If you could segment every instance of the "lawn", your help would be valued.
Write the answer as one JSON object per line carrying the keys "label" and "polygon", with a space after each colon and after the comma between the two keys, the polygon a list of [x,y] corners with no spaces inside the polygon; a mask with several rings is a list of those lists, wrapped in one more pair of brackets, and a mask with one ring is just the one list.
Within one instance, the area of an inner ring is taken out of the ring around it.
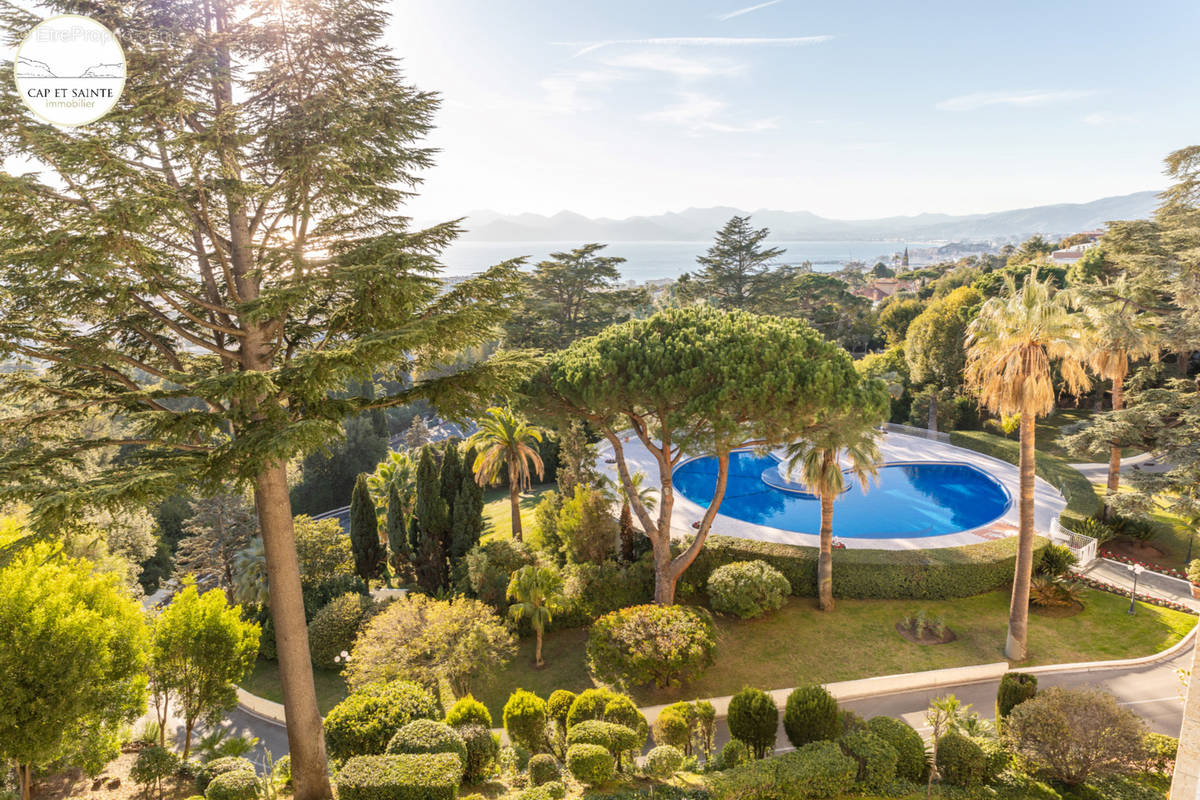
{"label": "lawn", "polygon": [[[1036,445],[1038,450],[1058,457],[1072,463],[1099,461],[1107,462],[1107,457],[1082,457],[1070,453],[1063,447],[1059,437],[1063,434],[1064,427],[1076,424],[1090,419],[1096,413],[1090,408],[1081,407],[1077,409],[1058,409],[1050,415],[1038,418],[1036,424]],[[1142,450],[1132,447],[1123,448],[1123,457],[1139,454]],[[997,433],[996,429],[989,426],[988,432]],[[1016,442],[1016,433],[1009,437]]]}
{"label": "lawn", "polygon": [[[787,688],[805,682],[827,682],[1000,661],[1006,632],[1009,593],[996,591],[969,598],[943,601],[883,600],[840,600],[834,613],[819,613],[812,599],[794,597],[782,610],[759,620],[745,621],[718,617],[718,647],[714,666],[684,688],[665,690],[644,687],[632,693],[641,706],[686,699],[731,695],[747,684],[766,689]],[[1026,666],[1151,655],[1177,642],[1196,621],[1191,615],[1139,603],[1136,616],[1127,615],[1128,599],[1108,593],[1084,590],[1085,610],[1073,617],[1051,618],[1034,614],[1030,617],[1029,649],[1032,656]],[[498,721],[507,696],[516,688],[524,688],[546,698],[556,688],[580,691],[595,685],[586,668],[587,628],[547,633],[544,644],[545,669],[532,669],[533,639],[522,640],[515,658],[497,673],[495,680],[474,692]],[[894,631],[894,623],[923,608],[931,617],[941,617],[959,638],[952,643],[931,646],[910,643]],[[246,690],[277,701],[281,698],[275,662],[259,661],[253,675],[243,684]],[[344,696],[345,688],[337,672],[316,671],[318,701],[323,713]]]}
{"label": "lawn", "polygon": [[[1160,496],[1158,500],[1158,509],[1150,514],[1155,534],[1148,544],[1162,552],[1162,556],[1158,556],[1152,553],[1138,552],[1136,556],[1147,563],[1186,571],[1190,535],[1195,537],[1195,533],[1189,533],[1182,517],[1165,510],[1165,504]],[[1102,497],[1107,491],[1106,485],[1102,483],[1094,484],[1097,495]],[[1191,556],[1194,558],[1200,557],[1200,541],[1193,543]],[[1119,491],[1123,492],[1130,490],[1124,473]]]}
{"label": "lawn", "polygon": [[[485,491],[483,515],[485,526],[484,541],[496,538],[512,538],[511,509],[507,486]],[[545,483],[532,486],[530,491],[522,494],[520,501],[520,510],[523,533],[527,537],[532,526],[534,510],[540,499],[542,494],[555,488],[555,483]]]}

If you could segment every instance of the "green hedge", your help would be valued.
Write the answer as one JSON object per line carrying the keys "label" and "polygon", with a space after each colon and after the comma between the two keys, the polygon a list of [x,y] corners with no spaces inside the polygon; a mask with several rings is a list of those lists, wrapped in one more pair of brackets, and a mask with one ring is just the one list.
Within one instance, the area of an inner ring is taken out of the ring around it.
{"label": "green hedge", "polygon": [[349,759],[337,774],[335,781],[337,786],[339,800],[454,800],[463,774],[461,761],[457,755],[449,753],[360,756]]}
{"label": "green hedge", "polygon": [[[998,540],[950,548],[906,550],[845,549],[833,552],[833,587],[835,596],[862,599],[944,599],[973,596],[1008,585],[1014,573],[1017,536]],[[683,575],[685,591],[693,591],[706,585],[709,574],[722,565],[755,559],[767,562],[788,578],[794,596],[816,597],[817,548],[721,536],[710,536],[693,564]],[[1035,546],[1036,559],[1048,542],[1040,537]]]}
{"label": "green hedge", "polygon": [[[1086,477],[1063,459],[1041,451],[1036,452],[1036,474],[1058,489],[1067,500],[1067,506],[1061,516],[1064,526],[1073,530],[1075,523],[1100,513],[1102,504],[1092,485]],[[951,443],[957,446],[973,450],[1015,465],[1019,463],[1019,442],[980,431],[955,431],[950,433]]]}

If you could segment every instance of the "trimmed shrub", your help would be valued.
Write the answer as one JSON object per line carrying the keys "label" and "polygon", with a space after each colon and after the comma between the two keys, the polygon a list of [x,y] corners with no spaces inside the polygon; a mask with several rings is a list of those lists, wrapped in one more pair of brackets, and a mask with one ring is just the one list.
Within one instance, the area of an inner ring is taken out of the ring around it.
{"label": "trimmed shrub", "polygon": [[545,742],[545,732],[547,717],[547,703],[535,694],[518,688],[510,696],[503,709],[503,725],[511,741],[516,744],[520,744],[532,752],[542,751]]}
{"label": "trimmed shrub", "polygon": [[152,746],[140,751],[130,772],[130,777],[138,786],[148,787],[153,786],[160,790],[162,780],[174,774],[180,766],[180,758],[173,752],[165,748],[157,746]]}
{"label": "trimmed shrub", "polygon": [[1003,740],[989,737],[973,737],[973,741],[979,745],[985,757],[984,783],[991,784],[1009,767],[1012,761],[1012,754]]}
{"label": "trimmed shrub", "polygon": [[462,777],[462,765],[457,755],[451,753],[413,754],[355,757],[346,762],[335,778],[338,800],[454,800]]}
{"label": "trimmed shrub", "polygon": [[730,702],[727,715],[729,729],[732,737],[741,740],[751,747],[756,758],[763,758],[774,749],[779,718],[779,712],[772,698],[760,689],[746,687],[733,696]]}
{"label": "trimmed shrub", "polygon": [[335,598],[319,610],[308,625],[308,640],[313,666],[325,669],[340,669],[344,664],[334,660],[344,651],[350,651],[358,634],[376,606],[371,598],[352,591]]}
{"label": "trimmed shrub", "polygon": [[537,786],[532,787],[521,792],[516,795],[516,800],[561,800],[565,797],[566,789],[562,782],[556,780]]}
{"label": "trimmed shrub", "polygon": [[843,794],[853,787],[858,768],[856,761],[844,754],[837,743],[829,741],[816,741],[805,745],[797,750],[774,759],[778,762],[776,773],[777,784],[785,797],[826,798]]}
{"label": "trimmed shrub", "polygon": [[653,738],[656,745],[661,746],[672,746],[682,751],[686,749],[691,740],[691,726],[680,710],[673,706],[669,706],[660,712],[653,725]]}
{"label": "trimmed shrub", "polygon": [[1037,676],[1019,672],[1007,672],[1001,678],[997,694],[996,705],[996,711],[997,719],[1003,721],[1017,705],[1036,696],[1038,684]]}
{"label": "trimmed shrub", "polygon": [[730,769],[751,760],[753,755],[749,746],[738,738],[731,738],[722,748],[717,758],[717,768],[721,770]]}
{"label": "trimmed shrub", "polygon": [[530,781],[533,786],[538,786],[561,779],[561,772],[557,762],[551,754],[537,754],[530,759],[528,770]]}
{"label": "trimmed shrub", "polygon": [[897,752],[896,773],[897,778],[913,782],[921,782],[926,776],[926,759],[924,742],[920,734],[903,720],[885,716],[877,716],[867,721],[867,727],[870,732],[878,736]]}
{"label": "trimmed shrub", "polygon": [[839,740],[843,752],[855,760],[858,766],[856,781],[871,791],[882,791],[895,780],[898,757],[896,750],[881,737],[866,730],[849,732]]}
{"label": "trimmed shrub", "polygon": [[290,787],[292,782],[292,778],[290,758],[290,754],[283,756],[274,762],[273,775],[276,779],[280,781],[286,786]]}
{"label": "trimmed shrub", "polygon": [[784,726],[787,737],[794,747],[800,747],[810,742],[836,739],[842,732],[842,724],[836,699],[823,687],[818,685],[799,686],[788,695],[784,715]]}
{"label": "trimmed shrub", "polygon": [[466,758],[464,762],[464,780],[469,783],[476,783],[488,776],[498,756],[499,744],[497,737],[486,727],[468,724],[455,729],[462,738],[466,749]]}
{"label": "trimmed shrub", "polygon": [[600,786],[614,778],[614,758],[607,748],[594,744],[579,743],[569,747],[567,753],[567,766],[572,775],[580,782],[589,786]]}
{"label": "trimmed shrub", "polygon": [[966,787],[973,787],[982,784],[986,775],[987,759],[981,747],[975,742],[955,730],[950,730],[937,740],[937,768],[942,780],[949,784]]}
{"label": "trimmed shrub", "polygon": [[612,612],[596,620],[591,629],[587,649],[589,664],[593,672],[603,680],[622,686],[638,686],[654,683],[658,688],[677,685],[696,676],[711,664],[716,644],[714,624],[709,613],[699,608],[650,604],[631,607]]}
{"label": "trimmed shrub", "polygon": [[204,792],[212,780],[218,776],[229,772],[244,771],[255,772],[255,765],[246,758],[235,756],[229,756],[211,760],[200,767],[196,772],[195,783],[198,791]]}
{"label": "trimmed shrub", "polygon": [[205,800],[257,800],[259,792],[259,785],[257,776],[254,771],[237,770],[220,774],[214,777],[207,787],[205,793]]}
{"label": "trimmed shrub", "polygon": [[649,724],[630,696],[624,694],[614,693],[605,705],[602,718],[604,721],[621,725],[634,731],[639,737],[636,749],[641,749],[649,733]]}
{"label": "trimmed shrub", "polygon": [[607,689],[587,689],[579,694],[573,701],[568,711],[566,719],[566,727],[569,729],[580,722],[592,719],[603,719],[606,706],[618,695]]}
{"label": "trimmed shrub", "polygon": [[496,761],[498,769],[503,773],[521,772],[526,768],[531,758],[529,751],[521,745],[509,745],[500,748]]}
{"label": "trimmed shrub", "polygon": [[791,592],[791,585],[781,572],[762,560],[729,563],[717,568],[708,576],[707,591],[711,606],[716,612],[738,616],[743,619],[753,618],[780,609]]}
{"label": "trimmed shrub", "polygon": [[621,753],[640,748],[644,738],[639,742],[637,733],[624,725],[598,720],[587,720],[568,729],[567,740],[568,749],[575,744],[593,744],[603,746],[617,759]]}
{"label": "trimmed shrub", "polygon": [[666,780],[670,778],[682,767],[685,758],[682,750],[670,745],[658,745],[648,753],[645,764],[646,772],[649,776],[661,780]]}
{"label": "trimmed shrub", "polygon": [[377,685],[352,693],[325,716],[324,727],[327,752],[330,758],[341,760],[361,755],[376,755],[384,753],[390,740],[400,728],[416,719],[436,720],[440,715],[437,704],[430,693],[413,683],[405,681],[395,681],[387,684]]}
{"label": "trimmed shrub", "polygon": [[445,723],[453,727],[459,727],[465,725],[475,725],[487,728],[492,728],[492,717],[486,706],[469,694],[457,700],[446,714]]}
{"label": "trimmed shrub", "polygon": [[[972,596],[1005,586],[1012,580],[1016,556],[1016,536],[1003,539],[960,547],[898,551],[894,550],[849,549],[834,551],[835,597],[865,599],[947,599]],[[817,593],[816,577],[818,549],[779,543],[710,535],[696,559],[681,579],[680,592],[695,595],[704,587],[710,574],[722,565],[746,560],[762,560],[781,572],[788,581],[794,596],[815,597]],[[1040,536],[1035,542],[1035,560],[1049,542]],[[683,540],[674,546],[686,547],[689,541]]]}
{"label": "trimmed shrub", "polygon": [[577,695],[571,691],[559,689],[552,692],[547,701],[547,712],[549,716],[557,725],[561,733],[565,733],[568,715]]}
{"label": "trimmed shrub", "polygon": [[454,729],[444,723],[427,719],[421,719],[413,721],[399,729],[389,742],[386,751],[388,755],[419,753],[452,753],[457,754],[465,769],[467,762],[467,752],[465,743],[461,735]]}

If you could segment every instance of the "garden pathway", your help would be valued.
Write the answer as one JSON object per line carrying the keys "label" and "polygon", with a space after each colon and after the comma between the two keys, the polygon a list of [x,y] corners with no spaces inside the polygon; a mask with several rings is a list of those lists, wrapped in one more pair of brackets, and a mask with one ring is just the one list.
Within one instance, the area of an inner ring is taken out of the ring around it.
{"label": "garden pathway", "polygon": [[[1200,601],[1191,596],[1191,584],[1185,580],[1146,570],[1137,577],[1137,593],[1177,602],[1200,613]],[[1118,587],[1127,594],[1133,587],[1133,573],[1127,565],[1110,559],[1100,558],[1078,573],[1082,576],[1099,580]]]}

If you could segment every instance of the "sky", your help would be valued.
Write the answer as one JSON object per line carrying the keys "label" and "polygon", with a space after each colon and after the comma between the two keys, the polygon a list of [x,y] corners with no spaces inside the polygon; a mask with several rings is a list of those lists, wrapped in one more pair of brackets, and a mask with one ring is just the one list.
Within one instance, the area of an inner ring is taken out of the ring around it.
{"label": "sky", "polygon": [[1194,46],[1200,8],[1194,0],[974,3],[829,0],[395,0],[387,41],[403,60],[407,80],[443,99],[429,143],[442,150],[408,211],[420,220],[459,216],[479,209],[550,214],[563,210],[614,218],[709,206],[802,211],[845,220],[933,212],[963,214],[1095,199],[1165,186],[1161,159],[1174,149],[1200,142],[1200,49]]}

